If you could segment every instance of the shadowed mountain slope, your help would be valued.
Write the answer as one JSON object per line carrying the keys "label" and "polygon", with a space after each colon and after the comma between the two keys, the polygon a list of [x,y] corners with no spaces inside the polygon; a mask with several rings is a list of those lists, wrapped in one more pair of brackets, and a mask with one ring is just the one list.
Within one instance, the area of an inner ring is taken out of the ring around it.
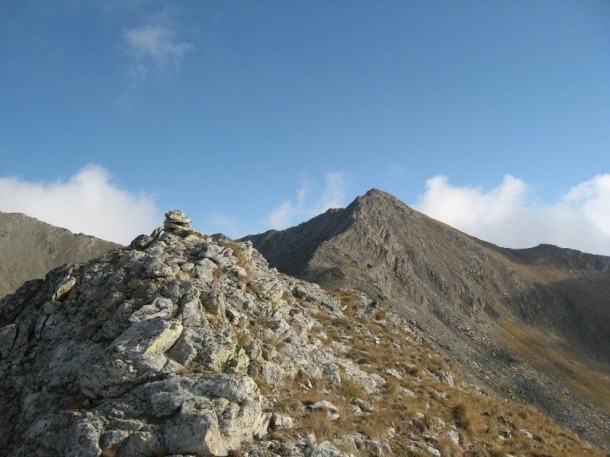
{"label": "shadowed mountain slope", "polygon": [[471,377],[497,392],[538,405],[562,422],[600,443],[605,442],[610,432],[610,396],[609,365],[610,343],[610,258],[544,245],[529,249],[504,249],[474,238],[413,210],[389,194],[373,189],[343,209],[334,209],[296,227],[247,237],[278,270],[318,283],[327,289],[351,287],[364,291],[380,305],[388,305],[420,326],[450,358],[457,360]]}
{"label": "shadowed mountain slope", "polygon": [[14,291],[27,280],[44,277],[49,270],[66,263],[80,263],[102,255],[112,249],[119,247],[118,244],[105,241],[94,237],[81,234],[74,234],[65,229],[56,227],[19,213],[0,213],[0,298]]}

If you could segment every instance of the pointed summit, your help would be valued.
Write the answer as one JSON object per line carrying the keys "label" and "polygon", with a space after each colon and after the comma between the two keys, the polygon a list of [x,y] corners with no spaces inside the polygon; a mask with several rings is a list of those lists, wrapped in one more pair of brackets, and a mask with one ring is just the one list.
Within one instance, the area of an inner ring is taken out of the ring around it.
{"label": "pointed summit", "polygon": [[[317,283],[327,289],[352,288],[363,291],[377,303],[390,306],[425,329],[451,357],[462,362],[471,375],[492,389],[499,388],[517,392],[524,401],[537,403],[561,421],[576,423],[570,412],[582,407],[569,402],[560,408],[540,404],[536,388],[521,390],[509,366],[501,360],[490,358],[490,352],[504,351],[511,360],[528,359],[525,347],[511,349],[498,342],[498,332],[506,332],[503,322],[513,322],[544,330],[550,346],[553,338],[566,341],[584,357],[593,357],[607,366],[610,362],[610,307],[610,278],[607,273],[609,260],[600,256],[578,255],[571,251],[555,249],[550,256],[547,249],[519,250],[504,249],[474,238],[414,210],[391,195],[378,189],[372,189],[345,208],[326,212],[296,227],[248,237],[256,248],[280,271]],[[512,333],[503,342],[523,337],[514,334],[516,327],[508,327]],[[484,373],[471,369],[482,364],[490,369]],[[546,372],[542,369],[533,383],[541,382]],[[553,401],[560,405],[561,390],[557,390]],[[595,400],[599,396],[592,394],[587,398]],[[544,382],[538,388],[545,391]]]}
{"label": "pointed summit", "polygon": [[[390,194],[377,189],[372,189],[345,208],[326,212],[296,227],[248,237],[274,267],[289,274],[318,283],[328,289],[347,287],[358,288],[377,300],[389,303],[409,315],[429,316],[430,325],[450,326],[453,334],[456,323],[475,319],[490,323],[505,318],[516,318],[531,322],[551,323],[558,332],[582,344],[608,363],[610,350],[610,338],[603,326],[610,325],[610,310],[605,306],[610,296],[603,288],[588,292],[589,302],[582,301],[579,271],[589,271],[604,284],[610,286],[610,279],[607,275],[610,259],[565,249],[540,247],[518,250],[500,248],[472,237],[414,210]],[[553,288],[553,283],[568,280],[564,277],[570,270],[575,275],[571,287]],[[541,296],[552,296],[554,305],[524,306],[524,303],[539,301]],[[547,263],[549,271],[543,273],[533,265]],[[596,310],[594,314],[582,314],[583,307]]]}
{"label": "pointed summit", "polygon": [[399,201],[396,197],[389,193],[384,191],[377,188],[373,188],[371,189],[365,193],[363,197],[366,197],[380,199],[384,199],[390,201]]}
{"label": "pointed summit", "polygon": [[364,194],[364,197],[373,197],[386,198],[395,199],[395,197],[388,193],[381,190],[377,188],[372,188]]}
{"label": "pointed summit", "polygon": [[411,209],[411,208],[391,194],[376,188],[372,188],[363,195],[356,198],[348,207],[354,206],[374,204],[397,205],[404,208]]}

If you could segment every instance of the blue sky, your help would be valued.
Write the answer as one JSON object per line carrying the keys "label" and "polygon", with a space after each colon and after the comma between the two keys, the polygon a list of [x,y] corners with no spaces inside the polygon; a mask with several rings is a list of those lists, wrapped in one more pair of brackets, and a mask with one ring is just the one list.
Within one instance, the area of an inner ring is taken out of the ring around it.
{"label": "blue sky", "polygon": [[506,246],[523,247],[544,241],[610,255],[610,4],[606,1],[266,1],[58,0],[52,1],[0,0],[0,211],[20,211],[67,228],[125,242],[161,222],[163,211],[177,206],[188,212],[198,229],[238,236],[299,223],[329,207],[342,206],[374,186],[437,218],[477,236]]}

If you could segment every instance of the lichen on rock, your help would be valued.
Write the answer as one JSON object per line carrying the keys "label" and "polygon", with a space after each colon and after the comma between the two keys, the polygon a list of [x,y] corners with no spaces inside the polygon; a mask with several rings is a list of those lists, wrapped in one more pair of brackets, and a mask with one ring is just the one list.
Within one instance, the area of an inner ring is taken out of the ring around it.
{"label": "lichen on rock", "polygon": [[[140,236],[126,249],[114,251],[89,263],[59,268],[50,272],[44,282],[26,283],[17,293],[0,301],[0,408],[0,454],[14,456],[76,455],[80,456],[211,455],[226,455],[267,432],[272,415],[257,382],[276,383],[304,368],[324,374],[328,365],[339,366],[331,349],[323,349],[309,341],[307,330],[299,334],[290,327],[298,320],[300,329],[315,327],[314,312],[300,312],[293,318],[290,310],[301,307],[299,296],[308,296],[308,306],[336,307],[333,312],[340,313],[339,304],[315,286],[283,276],[268,268],[266,261],[248,243],[218,242],[190,228],[190,219],[180,211],[169,211],[162,230],[154,237]],[[271,344],[286,344],[287,350],[270,354]],[[275,424],[291,424],[291,418],[282,416]],[[268,367],[260,373],[251,367],[264,364]]]}

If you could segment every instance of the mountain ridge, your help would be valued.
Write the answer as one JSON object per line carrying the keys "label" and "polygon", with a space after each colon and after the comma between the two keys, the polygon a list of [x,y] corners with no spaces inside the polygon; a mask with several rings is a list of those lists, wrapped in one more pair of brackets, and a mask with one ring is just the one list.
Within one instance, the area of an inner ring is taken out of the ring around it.
{"label": "mountain ridge", "polygon": [[119,244],[102,240],[89,235],[75,234],[66,229],[54,226],[21,213],[8,213],[0,212],[0,298],[15,291],[19,286],[27,280],[43,277],[51,269],[66,263],[80,263],[101,255],[112,249],[119,248]]}
{"label": "mountain ridge", "polygon": [[180,456],[309,457],[422,456],[537,455],[605,457],[606,452],[554,423],[534,408],[493,396],[466,381],[458,370],[427,343],[432,340],[414,324],[360,292],[348,288],[329,293],[318,286],[277,272],[250,243],[214,238],[190,228],[190,219],[180,211],[169,211],[162,229],[150,236],[140,235],[129,245],[82,264],[67,264],[50,271],[44,279],[31,280],[0,302],[0,411],[0,453],[13,457],[161,457]]}
{"label": "mountain ridge", "polygon": [[[539,405],[557,419],[575,429],[582,428],[581,420],[602,442],[610,430],[610,396],[609,370],[610,338],[606,330],[610,325],[610,277],[607,272],[610,258],[544,245],[528,249],[502,248],[465,234],[412,209],[391,195],[373,188],[363,196],[358,197],[345,208],[329,211],[293,228],[246,237],[279,270],[316,283],[329,290],[350,287],[363,291],[380,303],[391,307],[404,316],[415,321],[433,337],[446,356],[459,361],[466,372],[488,387]],[[547,367],[535,356],[533,348],[516,344],[515,336],[537,342],[536,351],[552,350],[555,340],[568,348],[569,360],[555,360],[556,366]],[[601,392],[591,385],[591,392],[576,393],[575,386],[595,376],[601,380]],[[531,386],[525,386],[513,369],[529,373]],[[476,366],[494,366],[495,373],[480,372]],[[499,363],[494,354],[504,354],[506,359],[519,362]],[[589,409],[597,411],[595,420],[585,420]],[[326,227],[333,227],[341,221],[341,231],[326,232]],[[558,380],[557,375],[561,370],[573,373]],[[569,368],[572,363],[577,364],[580,375]],[[302,252],[308,253],[298,262],[292,262]],[[586,372],[586,367],[596,367],[596,374]]]}

